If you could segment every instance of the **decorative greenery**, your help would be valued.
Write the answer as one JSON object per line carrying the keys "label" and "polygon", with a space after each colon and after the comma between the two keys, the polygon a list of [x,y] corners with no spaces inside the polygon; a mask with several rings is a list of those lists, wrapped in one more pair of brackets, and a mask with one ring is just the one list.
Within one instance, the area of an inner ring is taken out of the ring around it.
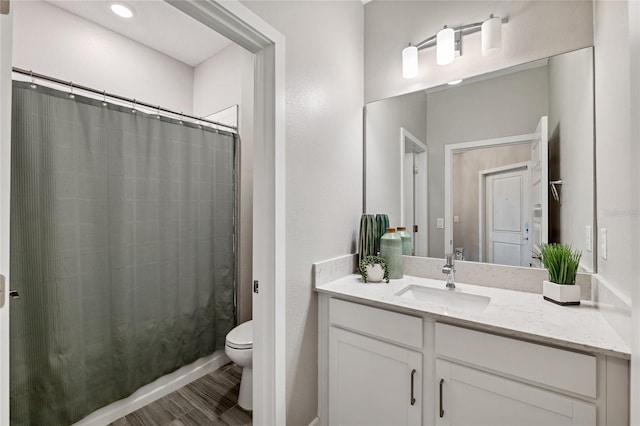
{"label": "decorative greenery", "polygon": [[370,265],[380,264],[384,271],[384,278],[385,282],[389,283],[389,270],[387,262],[383,258],[379,256],[366,256],[360,261],[359,265],[359,269],[363,279],[366,284],[367,282],[367,266]]}
{"label": "decorative greenery", "polygon": [[571,285],[575,284],[577,271],[581,257],[581,251],[572,249],[570,245],[562,245],[555,243],[543,244],[541,247],[541,253],[543,265],[548,270],[549,276],[549,280],[557,284]]}

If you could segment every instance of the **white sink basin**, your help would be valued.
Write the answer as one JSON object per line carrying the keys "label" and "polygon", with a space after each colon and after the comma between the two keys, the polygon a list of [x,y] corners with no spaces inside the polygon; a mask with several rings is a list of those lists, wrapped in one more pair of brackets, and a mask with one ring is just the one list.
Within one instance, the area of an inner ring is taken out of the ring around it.
{"label": "white sink basin", "polygon": [[466,293],[463,293],[458,290],[438,289],[410,284],[395,295],[405,298],[424,302],[433,305],[456,311],[471,312],[482,312],[488,305],[491,299],[485,296]]}

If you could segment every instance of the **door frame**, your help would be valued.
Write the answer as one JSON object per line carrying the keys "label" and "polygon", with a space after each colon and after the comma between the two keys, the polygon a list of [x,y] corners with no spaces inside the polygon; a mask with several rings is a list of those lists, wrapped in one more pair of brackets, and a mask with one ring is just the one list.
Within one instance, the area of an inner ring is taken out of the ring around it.
{"label": "door frame", "polygon": [[[524,169],[530,183],[531,177],[531,161],[525,162],[515,163],[490,169],[482,170],[479,173],[479,197],[478,201],[479,217],[478,227],[479,235],[479,262],[486,262],[484,254],[486,231],[485,215],[486,209],[486,178],[491,175]],[[523,189],[526,193],[525,194],[526,199],[524,205],[526,208],[526,214],[530,216],[531,212],[531,189],[528,183]],[[528,221],[530,228],[531,224],[531,217]],[[531,244],[530,239],[528,239],[530,247]]]}
{"label": "door frame", "polygon": [[529,143],[535,139],[535,133],[530,133],[490,139],[472,141],[445,145],[445,186],[444,190],[445,202],[445,216],[444,243],[445,253],[453,253],[453,154],[460,153],[470,150],[492,147]]}
{"label": "door frame", "polygon": [[[180,0],[165,0],[174,7],[221,34],[242,47],[255,54],[254,148],[255,152],[254,175],[253,202],[255,211],[260,211],[260,215],[254,215],[253,236],[253,277],[260,281],[260,292],[253,295],[254,341],[253,381],[254,386],[253,417],[256,424],[286,424],[285,315],[286,310],[285,289],[286,278],[285,245],[285,37],[237,0],[209,0],[204,3]],[[10,125],[11,97],[7,95],[11,92],[12,34],[12,15],[0,15],[1,44],[0,49],[0,172],[0,273],[8,279],[9,265],[9,240],[8,236],[10,173]],[[0,424],[9,424],[9,345],[0,344]],[[9,320],[8,307],[7,303],[0,309],[0,343],[9,341]]]}
{"label": "door frame", "polygon": [[0,425],[9,425],[10,372],[9,357],[9,299],[8,295],[10,286],[10,259],[9,255],[10,247],[10,192],[11,146],[11,95],[13,14],[0,15]]}
{"label": "door frame", "polygon": [[[407,139],[419,148],[422,149],[425,154],[425,160],[426,166],[428,169],[428,151],[427,144],[424,143],[404,127],[400,127],[400,200],[400,222],[404,221],[405,214],[404,209],[404,161],[406,150],[406,143]],[[422,227],[424,230],[424,238],[428,248],[428,198],[425,193],[424,200],[419,208],[424,211],[427,218],[426,223]],[[425,174],[424,187],[428,189],[428,170]],[[419,223],[415,218],[415,212],[417,209],[414,202],[414,222]],[[413,236],[413,229],[410,230]],[[414,186],[414,194],[415,192],[415,184]],[[421,223],[426,221],[422,220]]]}

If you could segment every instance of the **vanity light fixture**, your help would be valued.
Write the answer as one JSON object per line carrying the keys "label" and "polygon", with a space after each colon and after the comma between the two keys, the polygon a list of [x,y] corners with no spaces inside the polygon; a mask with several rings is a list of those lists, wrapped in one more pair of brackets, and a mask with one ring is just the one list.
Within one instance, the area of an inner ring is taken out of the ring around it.
{"label": "vanity light fixture", "polygon": [[403,68],[403,77],[407,79],[416,77],[418,74],[418,51],[431,47],[436,46],[436,63],[439,65],[446,65],[452,63],[454,59],[462,54],[462,37],[471,34],[482,31],[482,55],[486,56],[494,53],[502,47],[502,24],[508,22],[508,18],[503,18],[495,17],[492,13],[487,20],[483,21],[451,28],[446,26],[436,34],[416,44],[411,44],[402,50]]}
{"label": "vanity light fixture", "polygon": [[110,7],[112,12],[120,17],[127,19],[132,18],[134,14],[132,9],[129,7],[123,4],[119,3],[113,3]]}

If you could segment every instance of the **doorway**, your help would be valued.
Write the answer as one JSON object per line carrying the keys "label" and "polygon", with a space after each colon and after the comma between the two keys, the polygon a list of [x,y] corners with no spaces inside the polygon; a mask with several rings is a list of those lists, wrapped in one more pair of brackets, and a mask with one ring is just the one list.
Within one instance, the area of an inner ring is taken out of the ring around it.
{"label": "doorway", "polygon": [[[285,218],[284,206],[284,37],[239,2],[209,3],[176,2],[171,4],[184,13],[223,35],[256,55],[254,125],[256,157],[264,159],[254,169],[254,209],[262,213],[254,216],[253,245],[258,256],[253,257],[253,277],[262,284],[260,293],[253,297],[253,316],[256,320],[254,344],[254,419],[257,424],[285,424],[285,418],[285,360],[284,321],[285,303],[284,294],[285,274],[284,239],[275,236],[284,235]],[[9,408],[8,313],[9,307],[7,291],[10,287],[9,266],[9,199],[11,130],[11,96],[12,34],[12,15],[0,15],[1,44],[0,57],[0,91],[3,95],[0,105],[0,171],[0,184],[2,188],[0,199],[0,275],[4,276],[0,307],[0,424],[9,424]]]}
{"label": "doorway", "polygon": [[428,182],[428,155],[427,146],[420,140],[406,129],[401,127],[400,143],[401,147],[401,219],[411,237],[412,245],[412,255],[426,257],[428,245],[428,198],[427,194]]}

